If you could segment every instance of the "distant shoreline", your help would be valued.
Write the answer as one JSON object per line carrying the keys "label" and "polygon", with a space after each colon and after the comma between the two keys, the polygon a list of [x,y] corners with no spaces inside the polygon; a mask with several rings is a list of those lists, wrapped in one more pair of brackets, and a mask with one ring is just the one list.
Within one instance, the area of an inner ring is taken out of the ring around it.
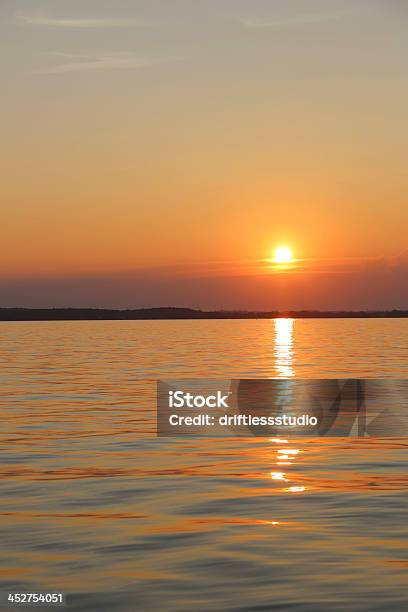
{"label": "distant shoreline", "polygon": [[160,308],[122,309],[76,308],[52,308],[42,309],[20,308],[0,308],[0,321],[67,321],[90,320],[192,320],[225,319],[256,319],[289,318],[305,319],[314,318],[408,318],[408,310],[374,311],[319,311],[311,310],[289,311],[231,311],[227,310],[207,311],[196,309],[168,307]]}

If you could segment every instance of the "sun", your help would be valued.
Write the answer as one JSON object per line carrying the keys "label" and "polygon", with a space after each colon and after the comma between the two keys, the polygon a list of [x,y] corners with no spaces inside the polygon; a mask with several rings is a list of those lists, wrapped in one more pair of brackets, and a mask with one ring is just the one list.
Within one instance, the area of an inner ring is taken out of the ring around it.
{"label": "sun", "polygon": [[293,261],[293,257],[291,249],[287,246],[280,246],[275,249],[273,261],[277,264],[288,264],[292,262]]}

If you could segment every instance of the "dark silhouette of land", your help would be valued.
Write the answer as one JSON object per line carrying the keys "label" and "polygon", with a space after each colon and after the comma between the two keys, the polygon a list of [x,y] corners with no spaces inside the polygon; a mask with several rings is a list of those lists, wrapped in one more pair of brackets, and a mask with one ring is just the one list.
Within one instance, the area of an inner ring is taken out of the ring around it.
{"label": "dark silhouette of land", "polygon": [[0,321],[61,321],[84,320],[144,320],[221,319],[264,319],[284,317],[298,318],[408,318],[408,310],[374,311],[317,311],[313,310],[289,311],[230,311],[226,310],[214,311],[206,311],[195,309],[171,307],[128,309],[70,308],[47,308],[43,309],[21,308],[0,308]]}

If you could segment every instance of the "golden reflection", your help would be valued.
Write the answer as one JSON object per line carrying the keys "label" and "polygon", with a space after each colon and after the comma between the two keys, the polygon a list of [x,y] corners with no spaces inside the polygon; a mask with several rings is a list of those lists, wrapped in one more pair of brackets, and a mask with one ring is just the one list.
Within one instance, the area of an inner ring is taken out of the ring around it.
{"label": "golden reflection", "polygon": [[[275,454],[276,457],[275,462],[275,466],[288,466],[293,464],[298,457],[298,455],[304,451],[298,448],[282,448],[280,449],[276,449]],[[271,471],[270,476],[272,480],[280,482],[292,482],[295,480],[295,476],[282,471]],[[305,491],[306,487],[302,485],[295,485],[282,489],[277,490],[284,493],[301,493]],[[272,438],[269,442],[276,442],[276,440],[280,441],[282,440]]]}
{"label": "golden reflection", "polygon": [[274,480],[289,481],[288,477],[287,479],[284,472],[271,472],[271,478]]}
{"label": "golden reflection", "polygon": [[293,361],[293,351],[292,347],[293,343],[293,333],[294,319],[286,318],[279,318],[274,319],[275,333],[275,345],[274,349],[275,365],[279,377],[284,378],[289,378],[294,376]]}
{"label": "golden reflection", "polygon": [[269,441],[281,444],[286,443],[288,443],[288,440],[284,439],[276,438],[270,438]]}

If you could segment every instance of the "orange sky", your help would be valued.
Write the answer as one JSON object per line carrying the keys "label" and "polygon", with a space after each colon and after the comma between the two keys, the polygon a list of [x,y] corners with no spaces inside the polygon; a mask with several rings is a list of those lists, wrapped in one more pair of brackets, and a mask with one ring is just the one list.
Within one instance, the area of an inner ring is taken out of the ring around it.
{"label": "orange sky", "polygon": [[230,260],[239,270],[241,261],[266,259],[280,242],[290,245],[298,258],[329,261],[356,256],[358,263],[401,255],[405,251],[408,220],[407,129],[406,116],[408,80],[406,69],[408,11],[398,2],[362,2],[341,0],[300,2],[227,0],[200,5],[182,0],[176,4],[121,1],[117,3],[74,2],[58,4],[45,0],[40,8],[33,0],[0,7],[3,78],[1,164],[4,176],[0,186],[1,279],[7,283],[33,279],[79,277],[85,274],[114,275],[154,267],[185,266],[194,271],[194,264]]}

